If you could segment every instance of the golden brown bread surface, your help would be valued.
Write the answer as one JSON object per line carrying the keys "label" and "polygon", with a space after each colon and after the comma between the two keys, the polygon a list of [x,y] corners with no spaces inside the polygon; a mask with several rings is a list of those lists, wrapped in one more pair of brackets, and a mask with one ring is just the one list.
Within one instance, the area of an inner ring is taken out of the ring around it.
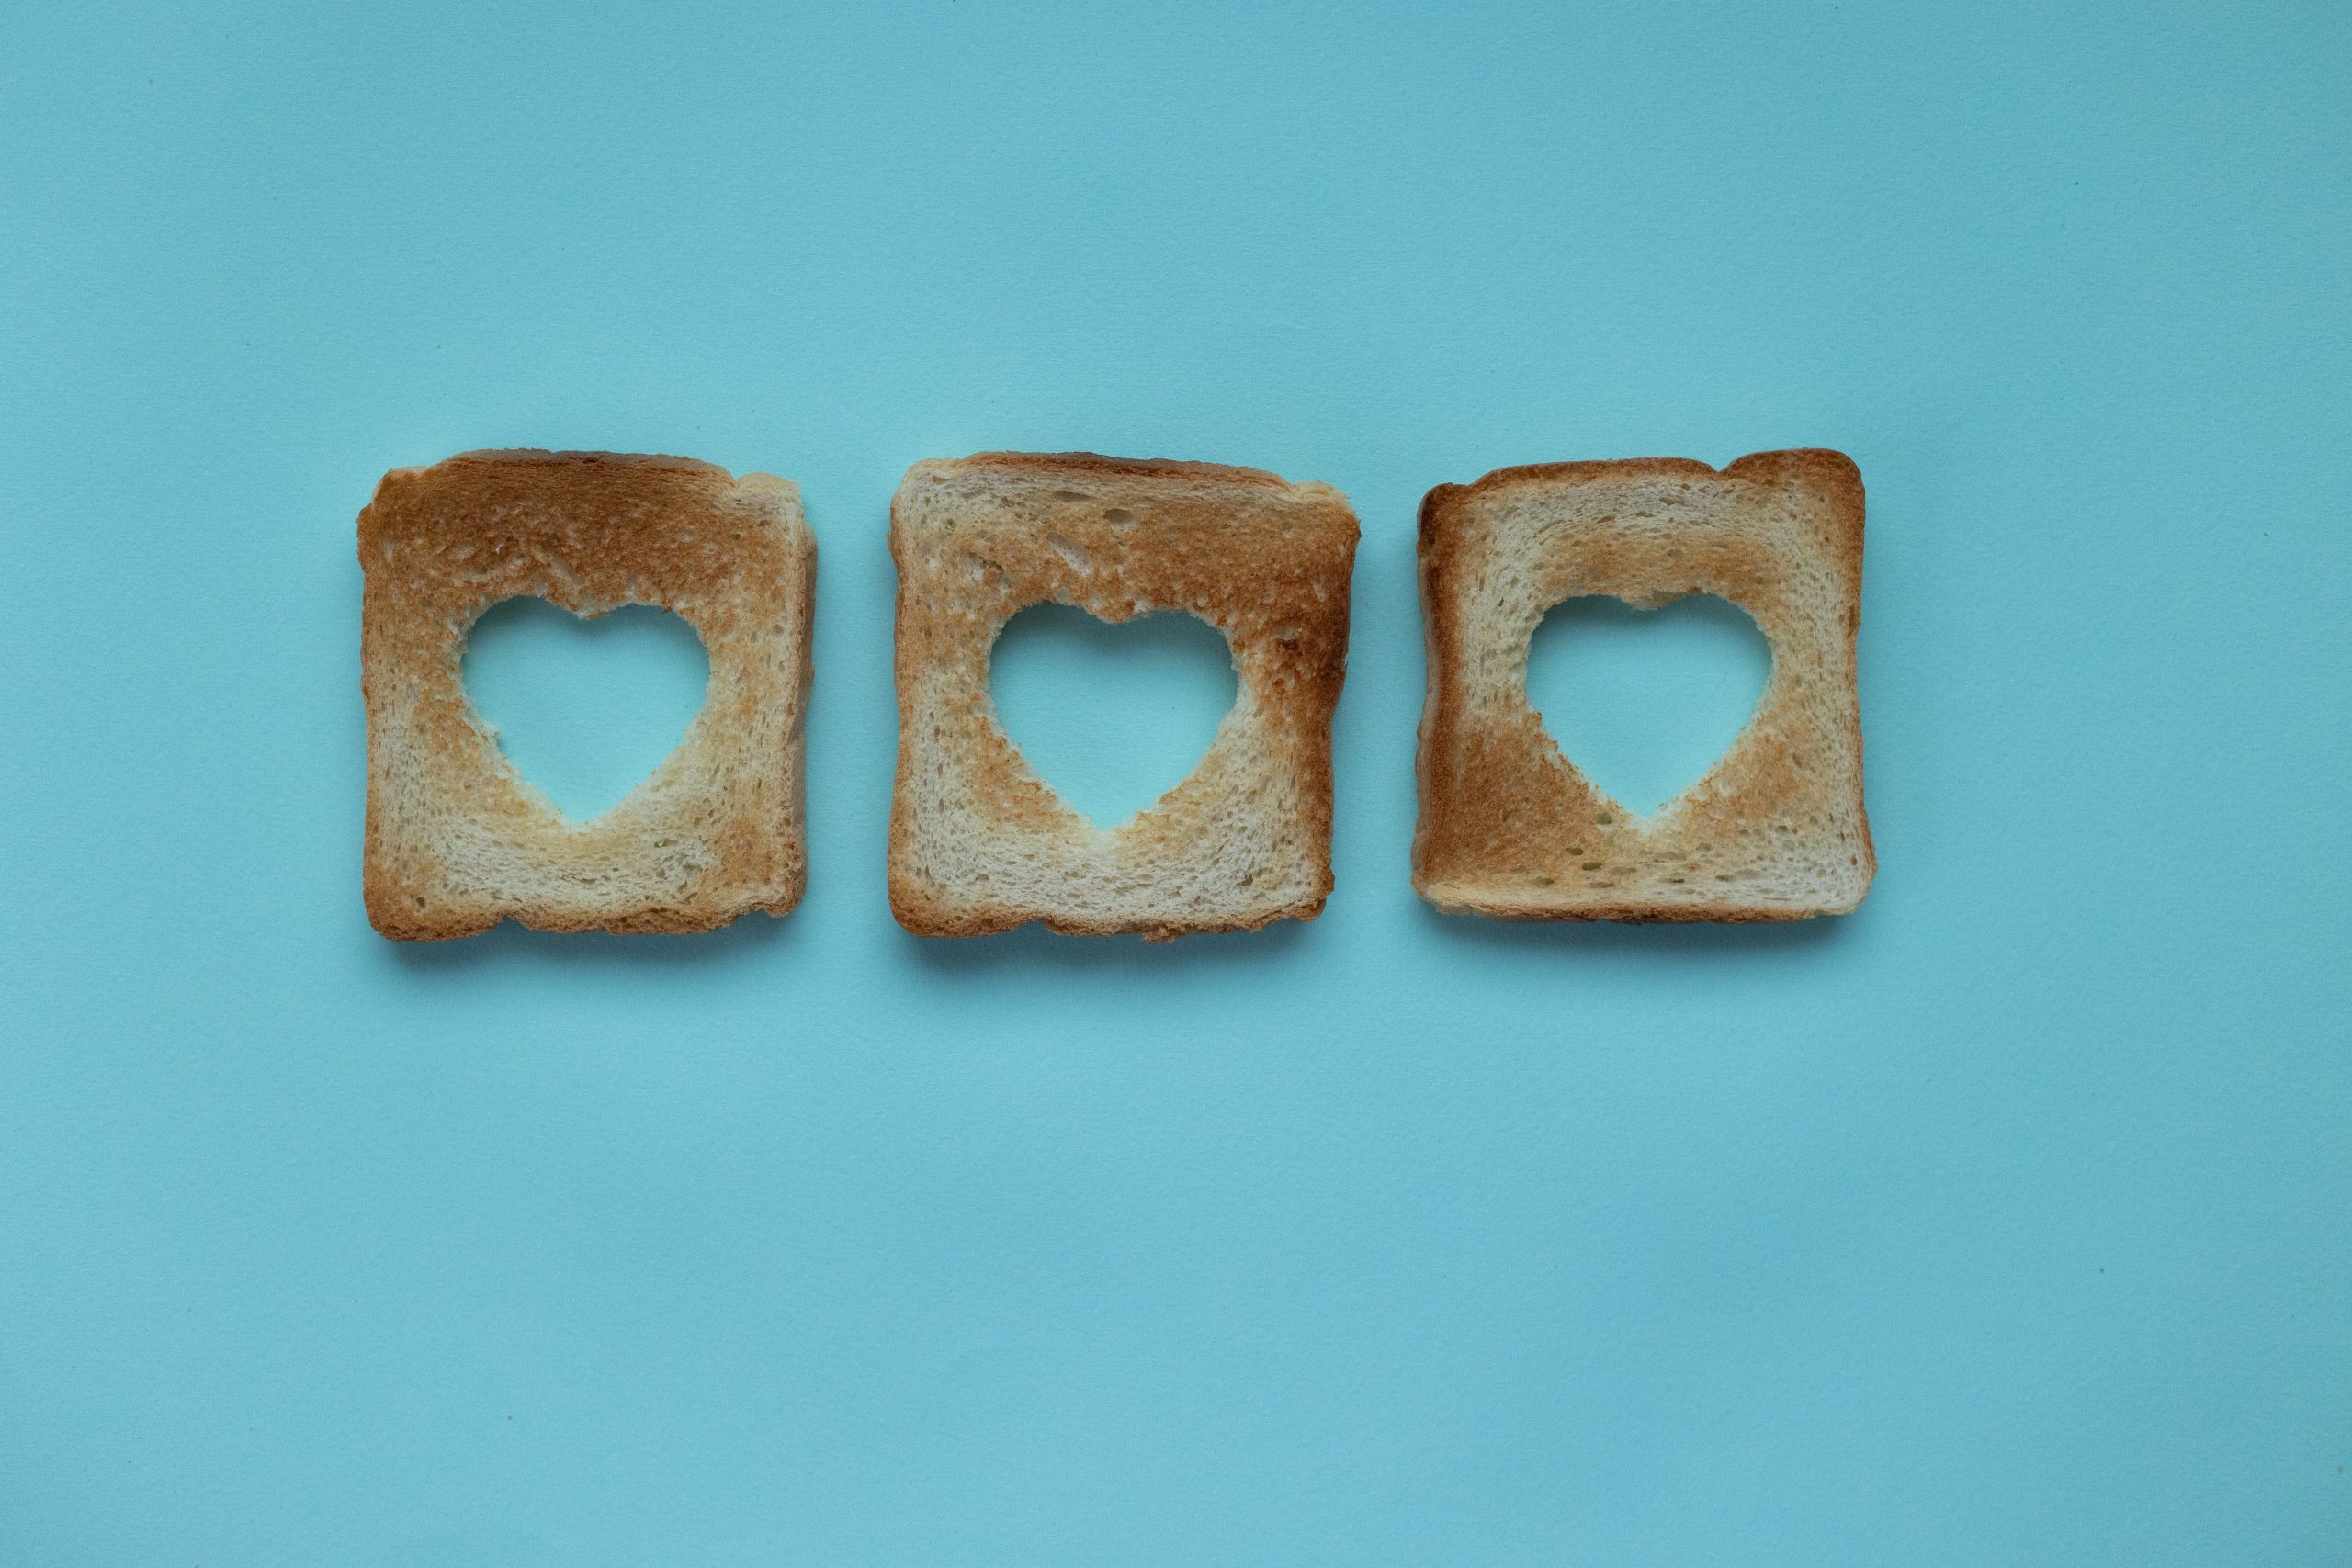
{"label": "golden brown bread surface", "polygon": [[[892,909],[906,929],[922,935],[980,935],[1037,919],[1066,934],[1140,931],[1151,940],[1317,916],[1330,890],[1330,723],[1343,678],[1356,519],[1340,491],[1243,468],[1074,455],[989,454],[915,465],[892,501],[891,547],[899,573],[896,657],[901,733],[888,860]],[[1238,697],[1196,769],[1146,812],[1106,831],[1072,810],[1037,776],[998,724],[989,689],[989,655],[998,634],[1015,612],[1039,602],[1068,604],[1113,623],[1157,610],[1190,611],[1225,634],[1236,666]]]}
{"label": "golden brown bread surface", "polygon": [[[801,741],[808,681],[815,546],[791,482],[677,457],[573,452],[481,451],[387,474],[357,525],[365,580],[362,656],[369,750],[363,889],[372,924],[390,938],[433,941],[482,931],[506,916],[547,931],[691,931],[724,925],[753,908],[782,915],[798,900],[806,880]],[[571,822],[510,765],[465,693],[460,664],[469,628],[493,604],[535,595],[589,617],[631,603],[671,609],[695,628],[710,660],[706,701],[676,750],[621,803],[590,822]]]}
{"label": "golden brown bread surface", "polygon": [[[1859,471],[1842,453],[1810,449],[1752,454],[1719,470],[1671,457],[1501,468],[1469,486],[1437,486],[1420,508],[1419,559],[1429,676],[1418,763],[1421,807],[1412,858],[1415,887],[1440,908],[1523,919],[1781,921],[1854,908],[1876,870],[1864,807],[1855,653],[1860,608],[1864,502]],[[1555,744],[1526,697],[1529,639],[1549,607],[1573,596],[1603,593],[1647,609],[1688,593],[1715,594],[1747,609],[1772,648],[1774,668],[1754,715],[1730,750],[1703,777],[1646,819],[1599,792]]]}

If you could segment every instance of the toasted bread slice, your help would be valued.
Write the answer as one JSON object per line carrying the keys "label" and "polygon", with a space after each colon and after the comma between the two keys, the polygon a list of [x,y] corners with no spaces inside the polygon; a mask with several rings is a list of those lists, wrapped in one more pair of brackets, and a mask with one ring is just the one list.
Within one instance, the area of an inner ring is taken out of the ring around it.
{"label": "toasted bread slice", "polygon": [[[1468,486],[1440,485],[1422,502],[1419,549],[1428,659],[1428,691],[1419,753],[1420,811],[1412,860],[1415,887],[1440,908],[1521,919],[1781,921],[1852,910],[1869,888],[1876,865],[1864,809],[1855,655],[1863,547],[1864,491],[1853,462],[1833,450],[1792,450],[1745,456],[1720,471],[1682,458],[1570,463],[1502,468]],[[1600,792],[1554,742],[1529,702],[1524,680],[1531,636],[1550,607],[1569,597],[1602,593],[1647,609],[1692,592],[1717,595],[1746,609],[1771,646],[1774,668],[1754,714],[1730,750],[1697,783],[1645,819]]]}
{"label": "toasted bread slice", "polygon": [[[789,911],[804,889],[803,725],[808,682],[815,547],[793,483],[672,457],[484,450],[387,474],[357,524],[365,584],[362,655],[369,742],[364,885],[370,921],[389,938],[432,941],[483,931],[505,916],[546,931],[692,931],[725,925],[749,910]],[[631,603],[666,607],[694,626],[710,660],[706,702],[677,749],[620,804],[589,822],[569,821],[508,762],[464,691],[460,662],[469,628],[494,603],[535,595],[589,617]]]}
{"label": "toasted bread slice", "polygon": [[[1343,677],[1356,518],[1340,491],[1250,468],[1073,455],[988,454],[911,468],[892,501],[891,549],[899,570],[897,666],[901,736],[888,852],[890,903],[902,926],[921,935],[978,935],[1039,920],[1065,934],[1142,933],[1150,940],[1316,917],[1330,890],[1330,723]],[[1193,613],[1225,634],[1238,671],[1238,697],[1196,769],[1148,810],[1119,828],[1101,830],[1067,805],[1035,773],[997,722],[988,683],[992,644],[1012,615],[1040,601],[1069,604],[1113,623],[1163,608]]]}

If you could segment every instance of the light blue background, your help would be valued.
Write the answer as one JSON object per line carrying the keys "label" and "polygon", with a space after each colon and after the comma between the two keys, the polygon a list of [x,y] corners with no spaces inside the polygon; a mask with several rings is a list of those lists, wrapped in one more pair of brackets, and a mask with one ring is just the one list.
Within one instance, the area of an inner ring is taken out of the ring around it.
{"label": "light blue background", "polygon": [[[2330,1563],[2352,1547],[2352,996],[2346,938],[2352,15],[2343,6],[1002,7],[40,7],[12,10],[0,59],[0,491],[9,590],[0,735],[0,1561],[14,1565]],[[1234,460],[1340,485],[1364,519],[1338,761],[1337,896],[1315,925],[1159,948],[1018,937],[925,947],[890,924],[880,863],[893,749],[886,498],[910,461],[986,447],[1077,448]],[[670,451],[797,478],[821,541],[807,903],[705,939],[489,937],[424,952],[375,938],[357,898],[363,767],[353,519],[383,468],[508,443]],[[1880,884],[1854,919],[1781,931],[1510,929],[1425,913],[1406,883],[1421,660],[1411,523],[1422,490],[1510,462],[1811,445],[1851,452],[1871,492],[1861,671]]]}

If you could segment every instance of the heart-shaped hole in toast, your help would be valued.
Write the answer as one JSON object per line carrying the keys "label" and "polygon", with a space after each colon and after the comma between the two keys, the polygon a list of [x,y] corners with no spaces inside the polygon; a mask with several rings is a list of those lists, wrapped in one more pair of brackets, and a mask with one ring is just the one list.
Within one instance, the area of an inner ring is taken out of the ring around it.
{"label": "heart-shaped hole in toast", "polygon": [[694,627],[674,614],[650,605],[627,605],[593,618],[574,615],[542,599],[518,597],[497,604],[478,620],[469,636],[462,666],[465,687],[478,715],[493,730],[507,759],[571,821],[588,821],[616,806],[675,750],[703,703],[708,678],[708,656]]}
{"label": "heart-shaped hole in toast", "polygon": [[1773,667],[1770,645],[1745,610],[1721,598],[1692,594],[1646,611],[1612,597],[1573,597],[1553,607],[1531,638],[1527,680],[1528,699],[1562,750],[1598,789],[1637,816],[1652,815],[1702,777],[1736,741],[1759,701]]}
{"label": "heart-shaped hole in toast", "polygon": [[1238,689],[1230,650],[1219,631],[1188,613],[1159,613],[1113,625],[1065,604],[1034,604],[1010,619],[992,649],[989,679],[998,721],[1035,770],[1070,807],[1096,825],[1119,825],[1149,807],[1190,773],[1212,741]]}

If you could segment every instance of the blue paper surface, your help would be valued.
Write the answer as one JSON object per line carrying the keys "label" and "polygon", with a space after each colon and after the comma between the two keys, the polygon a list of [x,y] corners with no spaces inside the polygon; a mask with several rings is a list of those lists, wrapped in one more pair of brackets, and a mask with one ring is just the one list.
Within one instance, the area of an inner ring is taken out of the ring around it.
{"label": "blue paper surface", "polygon": [[[0,1562],[48,1565],[995,1564],[2305,1564],[2344,1561],[2352,1515],[2352,973],[2346,957],[2352,187],[2352,13],[2340,6],[24,6],[0,51]],[[992,447],[1238,461],[1340,486],[1364,521],[1338,746],[1337,894],[1317,923],[1166,946],[1018,936],[925,945],[891,924],[881,870],[894,745],[887,499],[908,463]],[[689,940],[494,934],[427,949],[377,939],[357,894],[364,765],[353,520],[382,470],[487,445],[664,450],[797,479],[820,543],[806,904]],[[1421,661],[1412,515],[1423,490],[1509,463],[1808,446],[1851,453],[1871,491],[1860,681],[1880,883],[1857,916],[1784,930],[1516,928],[1432,915],[1407,884]]]}

